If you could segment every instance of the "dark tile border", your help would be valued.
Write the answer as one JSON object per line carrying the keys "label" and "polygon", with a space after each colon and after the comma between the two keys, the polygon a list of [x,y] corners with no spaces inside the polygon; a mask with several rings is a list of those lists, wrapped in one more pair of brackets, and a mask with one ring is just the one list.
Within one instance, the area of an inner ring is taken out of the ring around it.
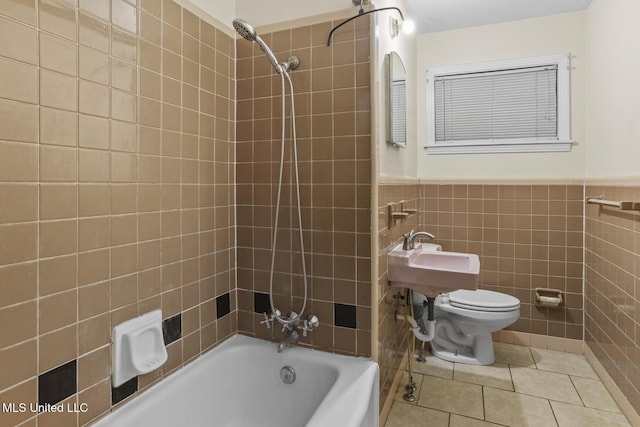
{"label": "dark tile border", "polygon": [[334,303],[334,322],[335,326],[340,326],[349,328],[356,329],[357,325],[357,310],[355,305],[350,305],[344,304]]}
{"label": "dark tile border", "polygon": [[138,376],[135,377],[116,388],[112,387],[111,392],[111,400],[112,406],[120,402],[130,396],[134,394],[138,389]]}
{"label": "dark tile border", "polygon": [[270,303],[269,294],[257,292],[254,292],[254,313],[270,313],[271,311]]}
{"label": "dark tile border", "polygon": [[225,294],[221,295],[216,298],[216,318],[219,319],[224,316],[230,313],[230,297],[229,292]]}
{"label": "dark tile border", "polygon": [[181,313],[163,321],[162,326],[164,342],[165,346],[181,338],[182,332]]}
{"label": "dark tile border", "polygon": [[75,359],[67,363],[42,374],[38,376],[38,405],[56,404],[77,392],[77,362]]}

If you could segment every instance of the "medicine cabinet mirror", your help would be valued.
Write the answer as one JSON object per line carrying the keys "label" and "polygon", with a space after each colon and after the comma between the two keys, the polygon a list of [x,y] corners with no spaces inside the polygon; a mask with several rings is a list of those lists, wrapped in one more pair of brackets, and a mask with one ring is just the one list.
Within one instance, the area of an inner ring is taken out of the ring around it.
{"label": "medicine cabinet mirror", "polygon": [[385,65],[387,77],[387,97],[386,101],[387,109],[387,142],[399,147],[406,147],[406,70],[402,60],[396,52],[392,51],[385,56]]}

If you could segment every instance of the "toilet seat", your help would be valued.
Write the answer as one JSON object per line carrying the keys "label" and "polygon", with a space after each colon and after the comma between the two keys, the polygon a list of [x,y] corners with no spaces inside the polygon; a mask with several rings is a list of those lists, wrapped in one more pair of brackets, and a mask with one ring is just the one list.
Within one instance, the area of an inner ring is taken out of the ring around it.
{"label": "toilet seat", "polygon": [[501,293],[487,290],[479,289],[475,291],[465,290],[459,290],[449,293],[449,303],[451,306],[469,310],[492,312],[506,312],[520,309],[520,300],[515,297]]}

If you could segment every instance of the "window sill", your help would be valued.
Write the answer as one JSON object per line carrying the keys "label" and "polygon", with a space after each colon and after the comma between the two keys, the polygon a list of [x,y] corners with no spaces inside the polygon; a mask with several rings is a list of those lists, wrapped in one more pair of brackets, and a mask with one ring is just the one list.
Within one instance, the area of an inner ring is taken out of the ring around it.
{"label": "window sill", "polygon": [[429,155],[456,154],[471,154],[494,153],[521,153],[544,152],[567,152],[571,151],[571,145],[575,142],[571,141],[565,141],[557,142],[549,143],[502,144],[488,145],[481,145],[477,144],[471,145],[453,145],[441,144],[424,146]]}

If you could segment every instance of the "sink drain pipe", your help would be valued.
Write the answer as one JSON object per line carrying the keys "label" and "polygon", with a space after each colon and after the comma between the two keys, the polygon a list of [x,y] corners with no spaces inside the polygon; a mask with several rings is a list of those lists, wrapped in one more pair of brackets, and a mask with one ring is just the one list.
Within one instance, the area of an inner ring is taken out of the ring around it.
{"label": "sink drain pipe", "polygon": [[[407,294],[406,298],[410,313],[404,314],[396,313],[396,319],[405,320],[410,324],[410,330],[415,337],[422,341],[424,351],[424,343],[430,341],[434,338],[435,334],[434,303],[436,298],[427,297],[419,293],[406,289]],[[414,393],[416,389],[416,385],[413,379],[413,355],[415,351],[415,339],[409,339],[408,347],[408,360],[409,382],[405,388],[407,393],[403,396],[404,400],[411,402],[415,401]],[[424,356],[421,354],[417,361],[425,361]]]}
{"label": "sink drain pipe", "polygon": [[429,297],[414,291],[412,291],[412,298],[413,312],[416,324],[412,329],[414,336],[424,343],[432,340],[435,335],[435,329],[434,308],[435,298]]}

